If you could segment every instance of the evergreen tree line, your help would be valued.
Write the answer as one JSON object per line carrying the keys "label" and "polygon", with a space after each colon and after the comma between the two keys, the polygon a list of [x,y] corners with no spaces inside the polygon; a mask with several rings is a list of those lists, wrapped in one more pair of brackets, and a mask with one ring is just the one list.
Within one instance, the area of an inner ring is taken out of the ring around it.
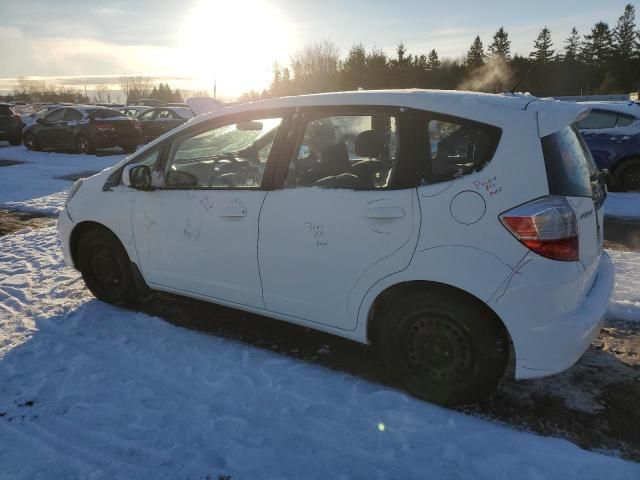
{"label": "evergreen tree line", "polygon": [[307,45],[292,56],[288,67],[275,66],[271,86],[262,92],[251,91],[242,96],[241,101],[268,97],[341,90],[396,88],[465,89],[492,92],[504,91],[526,75],[516,90],[529,92],[538,96],[549,96],[627,93],[640,90],[640,35],[635,22],[635,7],[629,3],[613,28],[601,20],[583,35],[574,27],[560,44],[553,41],[551,31],[546,25],[541,29],[528,56],[512,54],[509,33],[502,26],[496,31],[487,47],[479,36],[475,37],[464,58],[440,58],[435,48],[425,54],[409,54],[403,42],[399,44],[393,57],[378,49],[367,50],[362,44],[354,44],[345,57],[341,58],[338,48],[328,40]]}

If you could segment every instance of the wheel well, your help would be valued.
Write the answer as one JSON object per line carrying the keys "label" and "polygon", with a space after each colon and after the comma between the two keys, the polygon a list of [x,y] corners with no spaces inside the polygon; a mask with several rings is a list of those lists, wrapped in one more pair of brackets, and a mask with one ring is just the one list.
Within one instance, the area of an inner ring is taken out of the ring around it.
{"label": "wheel well", "polygon": [[450,285],[437,282],[421,280],[423,281],[411,281],[399,283],[389,287],[380,293],[374,301],[369,311],[367,326],[367,340],[375,346],[376,342],[376,335],[380,323],[384,317],[384,312],[394,300],[403,295],[417,291],[434,290],[454,292],[463,299],[476,303],[479,307],[491,313],[501,327],[509,342],[509,357],[507,371],[507,375],[513,376],[515,369],[515,358],[512,339],[506,326],[502,320],[486,303],[470,293],[456,287]]}
{"label": "wheel well", "polygon": [[640,161],[640,157],[638,156],[631,155],[631,156],[624,157],[618,160],[610,169],[612,174],[629,163],[633,161]]}
{"label": "wheel well", "polygon": [[86,232],[94,229],[99,230],[105,230],[111,234],[116,238],[118,238],[113,231],[101,224],[96,222],[88,221],[84,221],[75,226],[71,234],[70,239],[70,250],[74,267],[78,269],[78,261],[77,257],[78,251],[78,247],[80,239]]}

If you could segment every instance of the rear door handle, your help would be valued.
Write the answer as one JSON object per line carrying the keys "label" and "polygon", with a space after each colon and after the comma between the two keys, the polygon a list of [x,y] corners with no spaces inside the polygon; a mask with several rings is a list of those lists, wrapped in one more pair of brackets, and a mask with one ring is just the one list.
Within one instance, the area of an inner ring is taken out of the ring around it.
{"label": "rear door handle", "polygon": [[365,218],[378,219],[389,219],[404,218],[405,212],[403,208],[399,207],[371,207],[366,210]]}
{"label": "rear door handle", "polygon": [[247,211],[245,207],[224,207],[219,211],[219,216],[224,217],[246,217]]}

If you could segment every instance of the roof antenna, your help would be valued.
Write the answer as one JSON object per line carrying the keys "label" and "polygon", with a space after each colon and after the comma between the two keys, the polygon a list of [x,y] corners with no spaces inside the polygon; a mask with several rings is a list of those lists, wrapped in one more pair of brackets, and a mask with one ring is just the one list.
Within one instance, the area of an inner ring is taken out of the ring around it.
{"label": "roof antenna", "polygon": [[505,91],[505,93],[508,93],[515,94],[515,90],[532,72],[538,65],[536,61],[527,71],[511,88]]}

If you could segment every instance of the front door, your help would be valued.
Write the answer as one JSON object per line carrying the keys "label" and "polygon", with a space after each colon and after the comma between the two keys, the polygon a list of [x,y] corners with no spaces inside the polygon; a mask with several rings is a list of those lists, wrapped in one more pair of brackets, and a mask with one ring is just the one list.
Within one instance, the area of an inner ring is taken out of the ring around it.
{"label": "front door", "polygon": [[415,188],[394,188],[394,178],[398,170],[401,134],[400,112],[368,114],[347,112],[331,114],[324,111],[308,112],[302,122],[300,141],[289,166],[283,188],[267,193],[260,218],[259,257],[265,307],[270,311],[308,321],[348,330],[355,329],[360,303],[366,292],[375,282],[408,266],[417,241],[419,220]]}
{"label": "front door", "polygon": [[281,118],[260,118],[260,120],[220,125],[197,125],[166,143],[154,174],[157,189],[149,192],[138,192],[134,207],[133,220],[135,243],[140,267],[146,281],[153,287],[263,309],[263,304],[257,256],[258,218],[266,193],[262,185],[265,168]]}

